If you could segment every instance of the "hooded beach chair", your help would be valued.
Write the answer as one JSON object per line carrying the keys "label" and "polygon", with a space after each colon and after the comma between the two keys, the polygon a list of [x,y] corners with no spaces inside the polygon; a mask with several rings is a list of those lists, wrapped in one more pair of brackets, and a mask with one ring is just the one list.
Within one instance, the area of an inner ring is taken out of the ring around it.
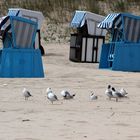
{"label": "hooded beach chair", "polygon": [[43,67],[42,62],[41,54],[39,48],[35,48],[35,40],[37,29],[37,22],[24,18],[15,16],[6,16],[2,21],[0,25],[2,39],[3,43],[3,47],[0,52],[0,77],[9,77],[7,78],[16,77],[23,77],[21,78],[27,77],[25,78],[34,77],[44,77]]}
{"label": "hooded beach chair", "polygon": [[98,23],[102,21],[105,17],[104,16],[93,13],[86,11],[77,11],[79,10],[75,11],[75,12],[71,22],[70,25],[72,29],[76,30],[76,33],[72,34],[71,33],[70,48],[70,60],[72,61],[79,62],[83,62],[98,63],[100,58],[101,47],[105,40],[106,30],[101,29],[97,28]]}
{"label": "hooded beach chair", "polygon": [[111,36],[111,40],[109,42],[102,45],[101,59],[100,60],[99,68],[110,68],[113,70],[132,71],[140,71],[140,54],[139,56],[140,48],[140,17],[126,13],[111,13],[100,23],[98,25],[99,28],[105,29],[109,32]]}

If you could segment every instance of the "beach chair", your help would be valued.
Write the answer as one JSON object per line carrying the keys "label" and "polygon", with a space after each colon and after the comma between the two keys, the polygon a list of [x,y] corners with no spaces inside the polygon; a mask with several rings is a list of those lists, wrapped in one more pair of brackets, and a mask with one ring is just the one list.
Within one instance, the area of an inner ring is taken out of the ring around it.
{"label": "beach chair", "polygon": [[43,67],[42,62],[41,54],[39,48],[35,48],[35,40],[37,29],[37,23],[28,19],[20,17],[14,16],[9,16],[5,17],[0,26],[2,39],[3,43],[3,47],[0,52],[0,77],[6,77],[10,78],[15,77],[20,77],[24,78],[24,77],[28,78],[33,77],[44,77]]}
{"label": "beach chair", "polygon": [[100,24],[99,22],[98,27],[102,29],[106,29],[110,34],[111,36],[111,41],[110,39],[109,43],[104,43],[102,46],[101,57],[100,61],[99,68],[109,68],[113,70],[130,71],[140,71],[140,60],[139,62],[140,56],[139,54],[140,50],[140,16],[137,16],[126,13],[110,13]]}
{"label": "beach chair", "polygon": [[70,43],[70,48],[69,59],[72,61],[76,62],[93,63],[98,63],[100,60],[101,47],[105,40],[106,31],[102,29],[97,28],[97,24],[102,21],[105,17],[101,15],[97,15],[97,14],[86,11],[82,11],[76,10],[70,24],[70,27],[76,32],[71,34]]}

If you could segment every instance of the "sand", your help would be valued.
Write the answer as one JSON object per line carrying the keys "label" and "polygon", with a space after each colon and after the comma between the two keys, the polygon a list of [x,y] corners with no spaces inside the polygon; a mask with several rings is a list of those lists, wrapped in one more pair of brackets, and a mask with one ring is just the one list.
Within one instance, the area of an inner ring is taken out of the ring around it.
{"label": "sand", "polygon": [[[43,62],[45,74],[45,78],[35,78],[27,79],[29,78],[0,79],[0,140],[86,140],[139,140],[140,138],[140,73],[130,72],[124,72],[98,69],[98,64],[92,64],[76,63],[69,61],[69,44],[48,44],[45,46],[46,54],[43,58]],[[113,99],[109,101],[104,93],[108,84],[110,84],[118,89],[124,87],[127,91],[129,93],[127,98],[122,99],[117,102]],[[47,99],[45,91],[47,87],[51,87],[60,100],[52,105]],[[59,92],[64,89],[76,94],[75,98],[72,100],[63,100]],[[27,102],[22,95],[22,90],[25,86],[30,91],[33,96]],[[90,91],[94,91],[98,98],[98,100],[94,101],[89,100]]]}

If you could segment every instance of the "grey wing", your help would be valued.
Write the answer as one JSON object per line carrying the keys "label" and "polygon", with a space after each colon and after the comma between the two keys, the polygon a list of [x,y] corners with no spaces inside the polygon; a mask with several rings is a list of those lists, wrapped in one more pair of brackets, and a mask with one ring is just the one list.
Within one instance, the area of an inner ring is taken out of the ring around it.
{"label": "grey wing", "polygon": [[57,101],[58,99],[56,95],[55,94],[54,97]]}
{"label": "grey wing", "polygon": [[121,93],[117,92],[118,97],[124,97]]}
{"label": "grey wing", "polygon": [[108,94],[112,96],[113,96],[112,93],[112,91],[109,91]]}
{"label": "grey wing", "polygon": [[112,91],[108,91],[106,94],[107,96],[112,97],[113,97]]}
{"label": "grey wing", "polygon": [[27,93],[29,96],[32,96],[28,90]]}
{"label": "grey wing", "polygon": [[71,96],[69,92],[68,91],[64,92],[66,93],[66,96]]}

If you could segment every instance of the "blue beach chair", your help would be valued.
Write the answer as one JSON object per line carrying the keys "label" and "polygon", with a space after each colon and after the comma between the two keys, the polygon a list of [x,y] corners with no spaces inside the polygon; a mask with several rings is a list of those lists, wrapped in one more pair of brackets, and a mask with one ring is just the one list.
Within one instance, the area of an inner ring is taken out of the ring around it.
{"label": "blue beach chair", "polygon": [[3,43],[3,47],[0,51],[0,77],[5,77],[9,78],[16,77],[27,78],[40,77],[44,77],[43,67],[42,62],[41,54],[39,48],[35,48],[34,46],[37,29],[37,23],[28,19],[22,18],[23,17],[12,16],[8,16],[1,22],[0,26],[2,39]]}

